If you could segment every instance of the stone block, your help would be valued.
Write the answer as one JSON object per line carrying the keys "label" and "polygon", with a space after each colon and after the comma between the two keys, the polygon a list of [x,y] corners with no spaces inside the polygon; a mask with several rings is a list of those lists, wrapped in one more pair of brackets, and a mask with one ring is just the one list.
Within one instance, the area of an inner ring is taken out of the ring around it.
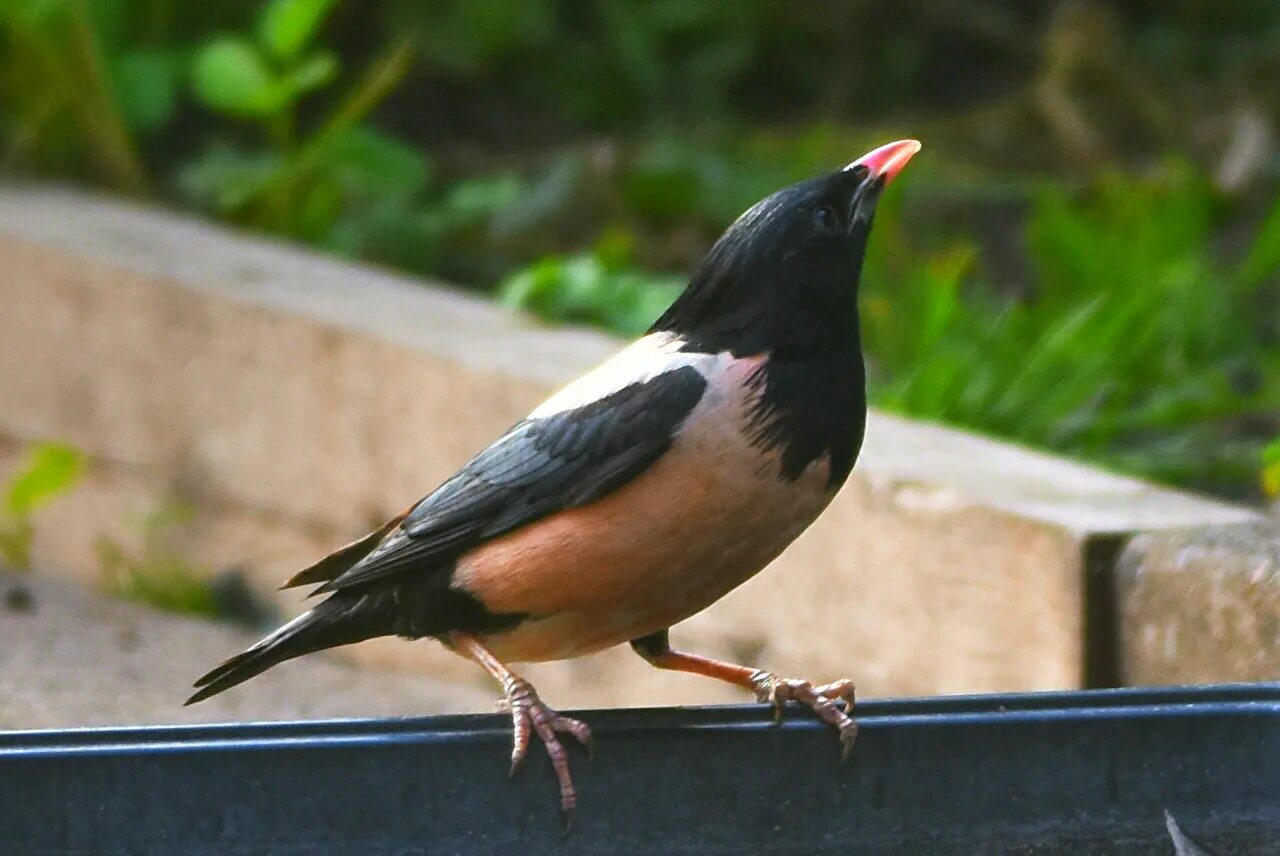
{"label": "stone block", "polygon": [[1116,593],[1120,632],[1118,658],[1123,682],[1137,685],[1280,680],[1280,521],[1251,524],[1142,535],[1133,539],[1120,556],[1116,574]]}

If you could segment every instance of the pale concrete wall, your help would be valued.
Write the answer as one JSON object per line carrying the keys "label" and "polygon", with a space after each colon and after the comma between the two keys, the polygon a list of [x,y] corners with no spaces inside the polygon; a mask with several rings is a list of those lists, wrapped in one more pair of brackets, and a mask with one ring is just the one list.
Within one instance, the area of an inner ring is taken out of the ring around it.
{"label": "pale concrete wall", "polygon": [[[94,456],[88,483],[39,517],[37,562],[83,577],[94,574],[92,543],[150,497],[176,491],[201,511],[189,530],[191,558],[216,566],[241,565],[266,590],[296,568],[424,494],[553,388],[606,356],[617,343],[596,333],[534,326],[481,300],[166,215],[51,190],[0,191],[0,423],[0,477],[13,463],[18,441],[47,436],[71,442]],[[1047,455],[876,413],[856,473],[825,516],[769,570],[672,634],[679,645],[821,679],[850,674],[867,695],[1076,687],[1084,681],[1085,547],[1094,536],[1252,520],[1252,512],[1104,473]],[[714,701],[738,696],[703,679],[655,673],[627,651],[529,669],[549,698],[562,705]],[[451,679],[484,681],[475,669],[428,644],[381,640],[352,649],[358,658],[424,668]],[[279,602],[295,610],[301,597],[285,592]]]}
{"label": "pale concrete wall", "polygon": [[1223,680],[1280,681],[1280,521],[1233,526],[1148,534],[1134,538],[1121,555],[1116,576],[1116,593],[1121,629],[1118,650],[1121,679],[1131,683],[1205,683]]}

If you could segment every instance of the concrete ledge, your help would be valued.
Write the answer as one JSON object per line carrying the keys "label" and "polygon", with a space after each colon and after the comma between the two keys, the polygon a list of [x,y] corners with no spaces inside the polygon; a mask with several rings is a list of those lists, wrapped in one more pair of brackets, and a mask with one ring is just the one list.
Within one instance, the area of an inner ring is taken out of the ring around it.
{"label": "concrete ledge", "polygon": [[239,628],[155,612],[136,605],[98,596],[73,583],[34,576],[0,574],[0,596],[19,588],[29,593],[29,601],[19,610],[0,603],[0,729],[36,729],[107,725],[166,724],[243,720],[255,721],[407,714],[461,710],[484,711],[491,708],[490,696],[470,686],[430,682],[409,674],[357,669],[337,658],[314,657],[261,677],[254,693],[225,694],[194,707],[181,707],[191,680],[210,667],[220,652],[231,652],[252,643],[257,636]]}
{"label": "concrete ledge", "polygon": [[1138,536],[1121,555],[1116,576],[1121,635],[1119,653],[1122,678],[1131,684],[1206,683],[1228,674],[1235,680],[1263,681],[1280,679],[1280,522],[1263,523]]}
{"label": "concrete ledge", "polygon": [[[294,568],[421,496],[559,384],[606,356],[617,344],[595,333],[538,327],[478,299],[157,212],[53,190],[0,190],[0,301],[12,310],[0,317],[0,468],[1,479],[22,440],[48,436],[74,443],[94,456],[90,484],[55,504],[38,520],[38,560],[81,577],[93,574],[91,541],[147,498],[177,492],[202,512],[187,534],[194,560],[244,566],[266,591]],[[827,513],[775,566],[675,632],[680,645],[821,679],[849,672],[870,695],[1080,687],[1085,681],[1088,547],[1099,537],[1255,520],[1253,512],[1142,483],[1013,446],[876,413],[855,476]],[[626,651],[529,670],[560,705],[715,701],[735,696],[700,679],[654,673]],[[469,665],[427,646],[378,642],[354,648],[354,656],[482,680]],[[300,600],[291,593],[280,603],[296,610]]]}

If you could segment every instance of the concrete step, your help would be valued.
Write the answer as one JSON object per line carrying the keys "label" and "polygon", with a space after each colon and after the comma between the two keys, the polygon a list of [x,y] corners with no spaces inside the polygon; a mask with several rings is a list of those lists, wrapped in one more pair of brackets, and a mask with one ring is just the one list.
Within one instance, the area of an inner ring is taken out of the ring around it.
{"label": "concrete step", "polygon": [[221,660],[244,649],[257,635],[233,626],[159,612],[102,595],[82,585],[42,575],[0,574],[0,729],[37,729],[93,726],[389,716],[493,710],[493,697],[474,687],[457,685],[414,673],[357,668],[339,659],[318,655],[285,664],[254,679],[250,685],[191,707],[182,707],[192,681]]}

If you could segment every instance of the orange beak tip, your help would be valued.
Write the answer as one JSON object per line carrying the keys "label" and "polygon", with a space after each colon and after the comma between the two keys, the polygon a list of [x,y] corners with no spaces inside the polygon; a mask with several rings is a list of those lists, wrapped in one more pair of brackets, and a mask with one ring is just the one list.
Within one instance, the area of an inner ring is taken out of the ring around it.
{"label": "orange beak tip", "polygon": [[882,177],[887,184],[903,169],[913,156],[921,150],[923,144],[913,139],[904,139],[887,144],[875,149],[847,165],[844,169],[849,170],[859,166],[867,167],[872,177]]}

